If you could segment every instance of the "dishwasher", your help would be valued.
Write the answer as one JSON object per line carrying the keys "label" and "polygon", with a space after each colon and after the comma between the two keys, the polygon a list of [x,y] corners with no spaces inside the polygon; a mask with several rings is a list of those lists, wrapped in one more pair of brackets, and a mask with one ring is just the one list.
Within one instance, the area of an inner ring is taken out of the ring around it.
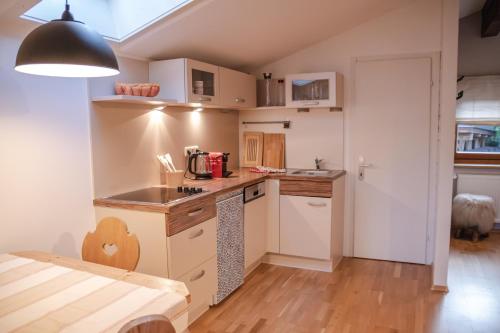
{"label": "dishwasher", "polygon": [[214,304],[218,304],[239,287],[243,284],[244,276],[244,220],[243,197],[243,189],[241,189],[221,195],[216,198],[217,214],[217,264],[218,286],[217,292],[214,298]]}

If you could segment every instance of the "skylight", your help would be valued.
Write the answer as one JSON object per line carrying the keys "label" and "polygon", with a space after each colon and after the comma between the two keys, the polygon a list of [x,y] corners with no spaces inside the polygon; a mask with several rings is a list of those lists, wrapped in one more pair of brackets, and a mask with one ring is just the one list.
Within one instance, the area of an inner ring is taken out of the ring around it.
{"label": "skylight", "polygon": [[[142,0],[70,0],[69,3],[75,20],[82,21],[97,31],[106,38],[119,42],[123,41],[161,19],[171,14],[193,0],[150,0],[146,1]],[[41,0],[40,2],[24,13],[21,17],[25,19],[32,20],[43,23],[50,21],[54,19],[59,19],[64,9],[65,0]]]}

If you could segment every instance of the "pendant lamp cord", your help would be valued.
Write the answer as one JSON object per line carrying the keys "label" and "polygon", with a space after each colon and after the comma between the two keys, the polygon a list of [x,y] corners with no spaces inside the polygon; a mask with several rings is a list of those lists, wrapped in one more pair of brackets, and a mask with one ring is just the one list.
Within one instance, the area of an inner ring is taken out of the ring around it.
{"label": "pendant lamp cord", "polygon": [[70,5],[68,4],[68,0],[66,0],[65,3],[65,10],[62,15],[61,20],[66,21],[72,21],[74,20],[73,16],[70,11]]}

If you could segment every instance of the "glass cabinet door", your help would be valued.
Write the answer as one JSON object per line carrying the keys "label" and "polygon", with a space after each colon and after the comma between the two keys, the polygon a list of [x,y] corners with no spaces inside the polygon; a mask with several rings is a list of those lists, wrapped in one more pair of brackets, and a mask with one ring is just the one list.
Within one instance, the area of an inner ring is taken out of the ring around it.
{"label": "glass cabinet door", "polygon": [[329,100],[329,79],[304,80],[306,79],[296,79],[292,81],[292,101],[306,101]]}
{"label": "glass cabinet door", "polygon": [[326,107],[333,108],[331,107],[342,108],[343,104],[343,78],[341,74],[334,72],[323,72],[321,73],[312,73],[294,74],[286,75],[285,81],[286,93],[286,107],[292,107],[303,108]]}
{"label": "glass cabinet door", "polygon": [[208,96],[215,96],[214,91],[215,93],[215,73],[203,71],[192,67],[192,92],[197,95]]}
{"label": "glass cabinet door", "polygon": [[217,66],[212,65],[188,59],[187,62],[188,79],[187,86],[189,93],[189,102],[199,102],[207,104],[216,104],[218,100],[218,90],[219,70]]}

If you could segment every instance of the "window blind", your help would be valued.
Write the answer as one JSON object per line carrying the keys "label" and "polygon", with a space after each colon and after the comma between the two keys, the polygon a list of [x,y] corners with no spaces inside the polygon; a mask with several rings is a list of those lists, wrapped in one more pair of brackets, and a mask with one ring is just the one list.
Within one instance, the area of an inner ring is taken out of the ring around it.
{"label": "window blind", "polygon": [[500,75],[489,75],[487,76],[465,76],[457,85],[458,91],[463,91],[463,97],[457,101],[456,115],[457,121],[491,121],[496,122],[500,121]]}

